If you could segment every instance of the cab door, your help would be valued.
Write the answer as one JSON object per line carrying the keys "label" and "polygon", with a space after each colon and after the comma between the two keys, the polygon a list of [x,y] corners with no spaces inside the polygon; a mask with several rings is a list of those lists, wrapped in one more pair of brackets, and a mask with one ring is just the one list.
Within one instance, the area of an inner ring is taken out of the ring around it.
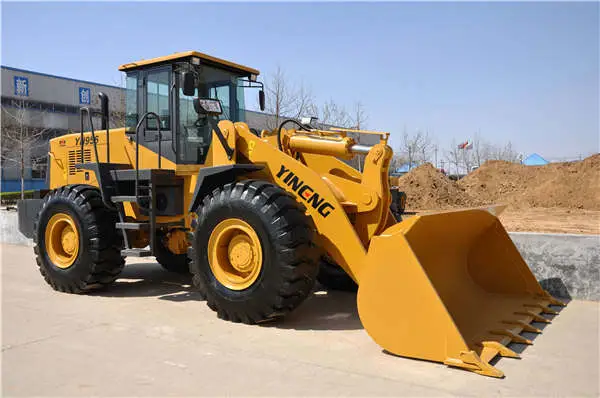
{"label": "cab door", "polygon": [[[160,116],[161,152],[162,156],[174,162],[176,161],[173,128],[173,116],[172,71],[172,66],[167,66],[138,71],[138,78],[141,85],[138,85],[138,102],[141,116],[147,112],[154,112]],[[159,140],[157,119],[149,115],[140,127],[140,144],[142,144],[154,152],[158,153],[158,148]],[[158,165],[144,165],[144,167],[154,168]]]}

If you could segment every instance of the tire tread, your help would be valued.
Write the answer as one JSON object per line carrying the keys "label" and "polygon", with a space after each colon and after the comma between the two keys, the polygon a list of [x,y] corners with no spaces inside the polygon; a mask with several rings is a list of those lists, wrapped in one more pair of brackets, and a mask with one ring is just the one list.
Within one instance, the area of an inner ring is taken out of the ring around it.
{"label": "tire tread", "polygon": [[84,293],[113,283],[124,267],[124,259],[120,254],[120,239],[115,239],[118,235],[115,226],[116,214],[105,207],[98,189],[92,186],[81,184],[74,184],[57,188],[46,195],[39,214],[41,214],[58,199],[71,202],[72,205],[80,210],[83,216],[80,221],[89,236],[88,245],[84,248],[87,252],[90,261],[88,273],[79,279],[59,278],[49,270],[52,265],[48,264],[40,244],[38,235],[44,231],[38,231],[39,225],[39,216],[34,223],[34,251],[39,271],[47,283],[55,290],[68,293]]}
{"label": "tire tread", "polygon": [[206,299],[208,307],[215,311],[220,319],[249,324],[261,323],[283,317],[303,302],[311,292],[315,282],[318,270],[316,251],[312,241],[314,230],[311,219],[307,216],[299,203],[290,195],[274,184],[258,180],[246,180],[241,182],[231,183],[217,188],[203,198],[202,205],[198,211],[198,228],[213,209],[226,205],[231,201],[243,201],[255,211],[263,215],[264,219],[270,220],[268,227],[273,238],[273,246],[280,262],[277,266],[280,277],[277,287],[270,291],[261,290],[256,293],[261,295],[260,300],[244,305],[234,305],[223,299],[214,290],[212,285],[203,275],[204,267],[209,267],[202,262],[197,240],[194,238],[193,259],[191,265],[194,285]]}

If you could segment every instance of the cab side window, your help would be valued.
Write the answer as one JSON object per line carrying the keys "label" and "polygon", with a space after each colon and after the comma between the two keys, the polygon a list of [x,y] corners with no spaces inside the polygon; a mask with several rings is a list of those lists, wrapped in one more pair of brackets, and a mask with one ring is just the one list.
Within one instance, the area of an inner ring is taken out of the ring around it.
{"label": "cab side window", "polygon": [[137,95],[138,96],[137,88],[138,82],[138,76],[137,72],[131,72],[127,74],[126,81],[126,127],[135,129],[138,122]]}
{"label": "cab side window", "polygon": [[[147,74],[147,82],[146,86],[147,92],[147,112],[154,112],[160,116],[161,122],[161,130],[170,130],[170,119],[171,115],[169,98],[170,76],[170,72],[167,68],[154,71],[149,71]],[[156,120],[150,116],[146,122],[146,128],[149,130],[157,130]]]}

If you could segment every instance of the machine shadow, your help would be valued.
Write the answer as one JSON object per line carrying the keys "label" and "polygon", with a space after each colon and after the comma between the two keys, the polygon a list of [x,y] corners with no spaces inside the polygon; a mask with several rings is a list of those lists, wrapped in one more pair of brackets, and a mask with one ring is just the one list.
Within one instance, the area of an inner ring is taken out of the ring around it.
{"label": "machine shadow", "polygon": [[95,292],[89,293],[92,295],[107,297],[157,297],[161,299],[175,301],[201,300],[200,295],[191,289],[191,275],[184,275],[166,271],[158,263],[135,263],[126,265],[119,277],[109,288]]}
{"label": "machine shadow", "polygon": [[317,285],[317,289],[313,291],[302,305],[282,319],[269,323],[264,324],[265,327],[274,327],[284,329],[307,330],[356,330],[363,329],[358,313],[356,301],[356,293],[343,292],[339,291],[329,291]]}
{"label": "machine shadow", "polygon": [[550,278],[539,280],[540,285],[543,289],[547,291],[555,297],[563,301],[568,300],[570,301],[572,298],[567,287],[564,283],[562,279],[557,277],[552,277],[554,278]]}
{"label": "machine shadow", "polygon": [[[263,324],[264,327],[274,327],[284,329],[309,330],[358,330],[363,328],[358,315],[356,300],[356,293],[336,291],[329,291],[317,284],[317,286],[300,306],[282,319]],[[204,301],[201,295],[191,287],[191,275],[184,275],[166,271],[158,263],[141,263],[127,264],[118,279],[107,289],[89,293],[91,295],[105,297],[155,297],[161,300],[180,302],[185,301]]]}

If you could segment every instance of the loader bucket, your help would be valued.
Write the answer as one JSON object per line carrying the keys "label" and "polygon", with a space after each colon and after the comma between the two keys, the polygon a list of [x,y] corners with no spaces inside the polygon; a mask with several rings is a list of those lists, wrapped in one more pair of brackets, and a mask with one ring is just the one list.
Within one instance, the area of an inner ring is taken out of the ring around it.
{"label": "loader bucket", "polygon": [[541,333],[531,322],[550,322],[542,313],[556,314],[548,305],[565,305],[543,290],[522,258],[499,220],[489,211],[481,209],[469,209],[416,216],[394,225],[372,239],[367,256],[367,263],[359,275],[358,308],[361,320],[367,332],[379,345],[392,354],[441,362],[451,366],[464,368],[486,376],[502,377],[503,373],[488,363],[496,356],[518,357],[517,353],[507,347],[510,342],[532,344],[519,333],[524,331]]}

